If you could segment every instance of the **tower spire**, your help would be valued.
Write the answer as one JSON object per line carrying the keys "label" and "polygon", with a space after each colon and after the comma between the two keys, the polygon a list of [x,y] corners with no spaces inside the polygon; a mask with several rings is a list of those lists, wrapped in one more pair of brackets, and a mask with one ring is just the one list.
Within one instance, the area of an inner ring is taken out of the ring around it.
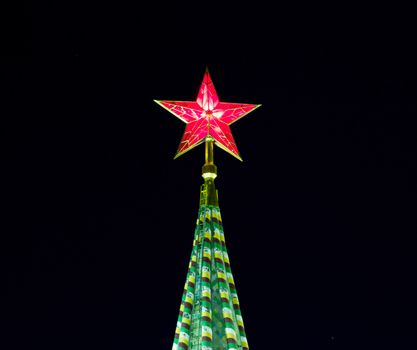
{"label": "tower spire", "polygon": [[218,193],[214,182],[217,176],[217,168],[214,162],[214,144],[241,160],[229,126],[229,125],[261,105],[250,104],[222,103],[218,98],[207,68],[196,101],[197,102],[165,101],[155,101],[187,124],[185,132],[175,158],[203,142],[205,143],[205,162],[202,168],[202,176],[204,181],[200,189],[200,204],[194,236],[193,246],[179,312],[172,350],[245,350],[249,349],[237,294],[226,246],[218,199]]}

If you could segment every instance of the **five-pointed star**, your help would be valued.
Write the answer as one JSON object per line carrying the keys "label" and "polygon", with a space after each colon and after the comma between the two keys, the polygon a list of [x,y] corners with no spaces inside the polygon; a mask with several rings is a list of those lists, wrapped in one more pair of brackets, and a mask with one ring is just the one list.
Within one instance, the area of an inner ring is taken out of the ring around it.
{"label": "five-pointed star", "polygon": [[207,137],[211,136],[214,140],[216,145],[228,152],[240,160],[242,160],[240,156],[230,129],[229,125],[236,121],[255,109],[261,105],[250,104],[230,103],[220,102],[208,70],[206,69],[200,89],[195,102],[183,101],[166,101],[156,100],[154,101],[163,107],[187,124],[182,140],[174,159],[205,141]]}

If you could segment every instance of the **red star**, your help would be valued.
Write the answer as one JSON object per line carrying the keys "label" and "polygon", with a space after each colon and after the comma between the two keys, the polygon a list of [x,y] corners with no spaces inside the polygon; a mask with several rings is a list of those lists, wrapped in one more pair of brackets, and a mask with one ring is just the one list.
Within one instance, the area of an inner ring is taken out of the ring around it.
{"label": "red star", "polygon": [[216,145],[228,152],[240,160],[242,160],[240,156],[229,126],[236,121],[255,109],[261,105],[250,104],[230,103],[220,102],[208,71],[207,68],[197,97],[196,102],[180,101],[164,101],[154,100],[159,104],[187,124],[182,140],[174,159],[200,144],[210,135],[214,140]]}

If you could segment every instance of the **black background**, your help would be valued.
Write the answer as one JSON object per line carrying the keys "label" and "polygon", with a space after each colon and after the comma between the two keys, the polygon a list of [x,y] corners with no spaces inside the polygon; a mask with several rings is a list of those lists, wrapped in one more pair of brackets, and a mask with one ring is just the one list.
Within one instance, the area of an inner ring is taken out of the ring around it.
{"label": "black background", "polygon": [[225,233],[251,349],[417,349],[416,292],[416,127],[416,69],[412,26],[406,10],[381,13],[329,8],[317,9],[322,18],[311,12],[242,4],[229,8],[211,4],[207,6],[112,3],[25,5],[23,18],[11,25],[3,49],[1,69],[4,145],[4,222],[12,224],[2,231],[3,299],[1,349],[170,349],[190,253],[198,204],[203,145],[172,161],[185,125],[154,103],[153,99],[194,100],[207,65],[221,101],[263,104],[260,108],[232,126],[243,164],[216,147],[215,158],[219,169],[218,186]]}

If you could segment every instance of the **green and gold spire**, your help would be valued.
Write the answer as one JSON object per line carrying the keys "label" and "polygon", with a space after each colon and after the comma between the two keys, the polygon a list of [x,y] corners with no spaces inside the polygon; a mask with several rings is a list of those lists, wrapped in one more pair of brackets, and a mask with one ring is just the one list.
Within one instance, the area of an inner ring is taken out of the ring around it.
{"label": "green and gold spire", "polygon": [[201,172],[205,183],[201,186],[200,197],[200,204],[191,257],[174,338],[173,350],[181,349],[202,350],[248,349],[248,345],[245,332],[237,294],[226,246],[217,193],[214,182],[217,175],[217,170],[213,160],[213,140],[208,138],[205,142],[206,148],[206,161]]}
{"label": "green and gold spire", "polygon": [[[191,256],[174,337],[173,350],[249,350],[239,302],[226,245],[215,182],[217,175],[217,168],[214,162],[214,144],[227,151],[241,160],[228,125],[253,110],[260,105],[232,104],[220,104],[207,70],[196,102],[189,102],[155,101],[188,124],[176,157],[184,153],[204,141],[205,145],[205,162],[202,168],[202,176],[204,180],[200,190],[200,203]],[[227,107],[225,111],[216,107]],[[201,111],[196,107],[201,106]],[[197,124],[190,127],[192,123]]]}

